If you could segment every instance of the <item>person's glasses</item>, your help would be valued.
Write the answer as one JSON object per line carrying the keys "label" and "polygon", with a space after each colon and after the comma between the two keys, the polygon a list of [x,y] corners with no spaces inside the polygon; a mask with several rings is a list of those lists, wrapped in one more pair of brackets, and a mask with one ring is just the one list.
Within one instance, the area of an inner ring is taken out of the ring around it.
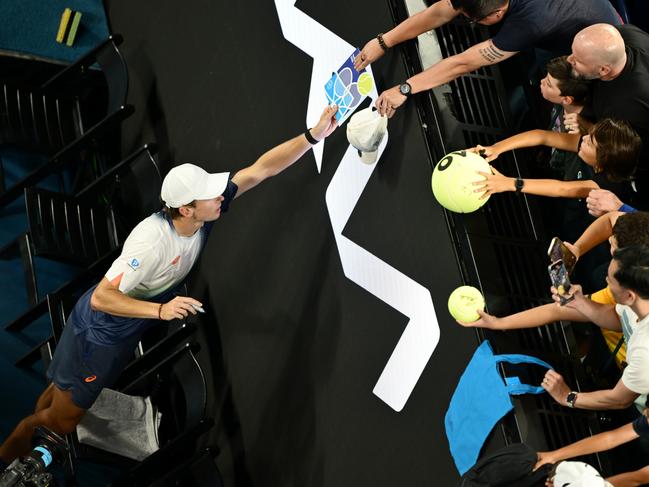
{"label": "person's glasses", "polygon": [[469,25],[474,25],[482,21],[493,14],[497,12],[498,12],[499,9],[497,9],[481,17],[475,18],[473,18],[463,13],[462,14],[467,21]]}

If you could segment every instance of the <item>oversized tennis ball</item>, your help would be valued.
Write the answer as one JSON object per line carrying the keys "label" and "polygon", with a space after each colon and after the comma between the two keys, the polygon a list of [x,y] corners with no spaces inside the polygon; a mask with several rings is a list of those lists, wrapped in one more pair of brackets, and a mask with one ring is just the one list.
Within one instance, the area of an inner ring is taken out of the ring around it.
{"label": "oversized tennis ball", "polygon": [[469,213],[475,211],[485,204],[489,198],[480,199],[481,193],[476,193],[473,183],[485,179],[476,171],[491,172],[489,164],[479,155],[469,151],[457,151],[448,154],[438,162],[433,172],[432,179],[432,190],[435,197],[440,204],[447,209],[459,213]]}
{"label": "oversized tennis ball", "polygon": [[476,310],[484,310],[485,304],[484,298],[479,290],[471,286],[460,286],[451,293],[448,302],[448,308],[450,313],[456,320],[469,323],[478,320],[480,317]]}

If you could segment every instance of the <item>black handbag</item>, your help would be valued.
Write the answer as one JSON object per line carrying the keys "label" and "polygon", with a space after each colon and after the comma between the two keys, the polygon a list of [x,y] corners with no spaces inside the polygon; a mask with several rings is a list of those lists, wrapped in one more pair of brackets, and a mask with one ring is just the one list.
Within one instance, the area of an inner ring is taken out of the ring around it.
{"label": "black handbag", "polygon": [[533,473],[532,470],[537,461],[537,452],[521,442],[510,445],[482,458],[462,476],[458,487],[545,487],[545,481],[552,466],[546,464]]}

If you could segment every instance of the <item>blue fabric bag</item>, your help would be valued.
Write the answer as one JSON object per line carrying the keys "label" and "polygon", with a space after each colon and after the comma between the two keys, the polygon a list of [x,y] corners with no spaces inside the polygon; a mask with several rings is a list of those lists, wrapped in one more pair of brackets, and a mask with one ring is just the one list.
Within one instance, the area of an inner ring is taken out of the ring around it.
{"label": "blue fabric bag", "polygon": [[446,432],[453,458],[461,476],[476,463],[481,449],[487,437],[499,420],[514,408],[509,395],[536,394],[545,392],[544,388],[521,384],[519,377],[508,377],[503,380],[500,374],[498,364],[502,362],[515,364],[526,363],[535,364],[551,369],[549,364],[531,356],[514,354],[494,355],[491,347],[488,341],[484,341],[477,349],[462,376],[451,399],[445,418]]}

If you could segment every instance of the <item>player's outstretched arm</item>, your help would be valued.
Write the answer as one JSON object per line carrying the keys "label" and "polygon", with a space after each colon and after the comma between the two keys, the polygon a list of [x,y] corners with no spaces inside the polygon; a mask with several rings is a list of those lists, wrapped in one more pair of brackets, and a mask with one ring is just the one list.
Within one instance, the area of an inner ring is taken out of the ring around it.
{"label": "player's outstretched arm", "polygon": [[178,296],[168,302],[163,304],[140,300],[130,297],[122,292],[105,277],[100,282],[91,296],[90,305],[93,310],[100,311],[117,316],[133,318],[161,319],[166,321],[174,319],[181,319],[187,317],[189,313],[196,315],[195,306],[202,307],[201,302],[190,297]]}
{"label": "player's outstretched arm", "polygon": [[[231,180],[238,186],[237,197],[256,186],[266,179],[278,174],[290,166],[313,146],[304,133],[277,146],[265,153],[253,164],[237,172]],[[336,129],[337,123],[334,117],[338,109],[336,105],[326,107],[318,122],[310,131],[311,137],[318,141],[324,139]]]}

